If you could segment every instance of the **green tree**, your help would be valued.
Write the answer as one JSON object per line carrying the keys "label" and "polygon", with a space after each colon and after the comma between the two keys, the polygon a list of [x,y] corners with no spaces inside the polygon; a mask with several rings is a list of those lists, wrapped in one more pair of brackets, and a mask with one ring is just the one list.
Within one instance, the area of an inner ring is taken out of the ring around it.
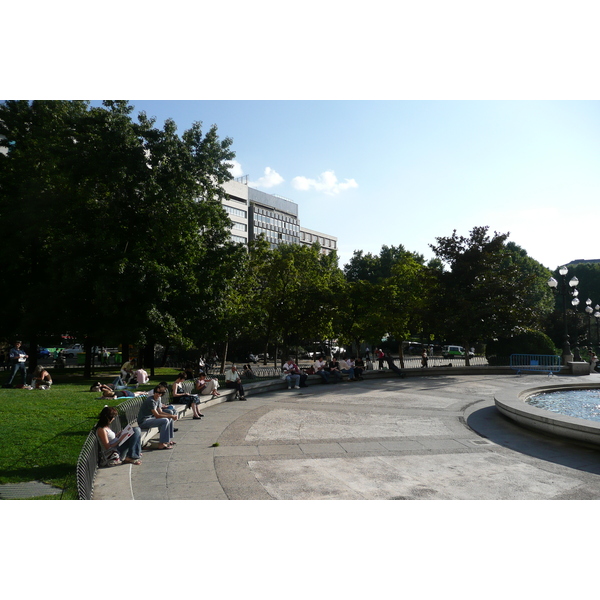
{"label": "green tree", "polygon": [[[435,254],[449,269],[439,272],[439,290],[437,312],[441,316],[438,326],[447,339],[459,340],[465,348],[469,348],[473,342],[509,336],[520,328],[535,326],[549,309],[548,291],[542,286],[547,274],[534,265],[518,247],[506,245],[507,234],[494,233],[491,238],[488,234],[488,227],[475,227],[468,238],[456,235],[456,229],[450,237],[436,238],[437,244],[431,246]],[[466,360],[469,365],[468,354]]]}
{"label": "green tree", "polygon": [[317,243],[310,247],[301,245],[281,245],[266,254],[257,270],[257,287],[255,293],[255,301],[260,313],[260,321],[262,328],[266,354],[268,345],[273,344],[287,352],[305,340],[323,340],[331,337],[333,333],[333,319],[337,309],[338,288],[342,284],[343,276],[337,265],[337,257],[335,253],[328,255],[321,254]]}
{"label": "green tree", "polygon": [[[219,297],[215,267],[236,250],[228,240],[230,222],[219,201],[223,193],[220,185],[230,177],[226,163],[234,157],[229,137],[219,142],[215,125],[203,136],[200,122],[178,137],[174,121],[168,120],[160,130],[142,113],[135,123],[131,117],[132,107],[125,101],[106,101],[102,107],[90,107],[87,102],[6,102],[0,106],[0,130],[7,153],[0,156],[0,215],[10,232],[3,253],[12,248],[11,266],[3,275],[3,283],[20,287],[10,302],[10,331],[21,332],[33,339],[48,326],[48,308],[52,312],[51,326],[85,337],[88,345],[103,338],[121,339],[125,345],[163,338],[178,338],[186,344],[184,331],[199,315],[198,306],[214,307]],[[200,321],[210,322],[210,309],[201,311]],[[24,234],[19,232],[20,223],[31,223]],[[40,289],[50,302],[40,302]]]}
{"label": "green tree", "polygon": [[424,260],[421,255],[407,251],[402,245],[389,247],[384,245],[377,256],[356,251],[344,270],[346,282],[342,311],[339,321],[343,339],[352,343],[358,348],[363,341],[380,340],[388,334],[400,342],[412,333],[418,331],[422,326],[427,296],[426,286],[430,279],[424,266]]}

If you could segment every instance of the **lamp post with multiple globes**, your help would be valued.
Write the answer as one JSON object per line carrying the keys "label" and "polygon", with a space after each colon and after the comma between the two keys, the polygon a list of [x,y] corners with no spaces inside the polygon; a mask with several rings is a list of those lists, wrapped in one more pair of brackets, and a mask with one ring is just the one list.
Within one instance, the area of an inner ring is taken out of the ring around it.
{"label": "lamp post with multiple globes", "polygon": [[[567,322],[567,316],[566,311],[568,294],[573,296],[571,303],[575,308],[579,304],[578,293],[576,287],[579,282],[575,276],[567,283],[566,277],[568,270],[566,266],[562,266],[559,270],[562,280],[561,290],[558,290],[558,281],[552,277],[547,282],[548,286],[556,293],[560,293],[563,298],[563,304],[564,340],[563,344],[562,363],[564,365],[573,360],[570,347]],[[574,288],[571,293],[570,288]]]}

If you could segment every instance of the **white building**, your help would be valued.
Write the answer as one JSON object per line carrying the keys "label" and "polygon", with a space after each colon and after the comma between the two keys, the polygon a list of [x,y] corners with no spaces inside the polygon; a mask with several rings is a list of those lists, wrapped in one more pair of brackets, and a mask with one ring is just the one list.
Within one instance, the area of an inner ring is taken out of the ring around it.
{"label": "white building", "polygon": [[337,237],[301,227],[298,211],[298,204],[286,198],[266,193],[248,186],[246,177],[226,182],[223,187],[228,196],[227,200],[223,201],[223,205],[233,222],[231,234],[233,240],[246,244],[263,234],[273,249],[281,244],[302,244],[311,245],[315,242],[319,242],[322,253],[328,254],[337,248]]}

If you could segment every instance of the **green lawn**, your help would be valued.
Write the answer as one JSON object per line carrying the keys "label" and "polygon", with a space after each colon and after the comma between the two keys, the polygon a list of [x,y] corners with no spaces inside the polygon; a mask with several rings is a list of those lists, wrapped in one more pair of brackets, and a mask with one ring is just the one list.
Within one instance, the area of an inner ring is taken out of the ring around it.
{"label": "green lawn", "polygon": [[[62,496],[52,496],[53,499],[76,499],[76,463],[86,437],[96,422],[97,416],[107,401],[99,398],[99,393],[88,392],[92,382],[99,380],[109,384],[119,372],[115,370],[106,372],[91,380],[84,380],[80,370],[69,370],[62,373],[52,370],[54,384],[50,390],[0,389],[0,428],[2,439],[0,446],[0,484],[31,481],[36,480],[52,484],[64,490]],[[171,368],[155,369],[155,376],[147,386],[140,386],[140,390],[149,389],[161,380],[173,381],[179,370]],[[8,372],[0,373],[0,380],[3,384],[8,378]]]}

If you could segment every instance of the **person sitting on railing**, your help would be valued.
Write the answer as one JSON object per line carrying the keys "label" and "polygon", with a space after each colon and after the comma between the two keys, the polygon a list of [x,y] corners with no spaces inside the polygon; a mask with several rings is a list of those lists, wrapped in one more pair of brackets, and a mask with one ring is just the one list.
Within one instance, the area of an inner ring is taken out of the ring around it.
{"label": "person sitting on railing", "polygon": [[218,392],[218,387],[219,385],[218,380],[209,378],[203,371],[201,371],[195,385],[196,389],[200,394],[205,395],[211,394],[216,397],[221,395]]}
{"label": "person sitting on railing", "polygon": [[183,383],[187,378],[186,372],[182,371],[172,385],[171,392],[171,398],[174,403],[179,403],[186,404],[188,408],[192,407],[193,419],[201,419],[204,415],[199,411],[198,406],[201,401],[197,395],[188,394],[183,387]]}
{"label": "person sitting on railing", "polygon": [[160,434],[158,449],[171,449],[175,443],[173,440],[174,434],[174,423],[177,419],[177,415],[162,411],[161,395],[167,390],[162,386],[157,386],[147,397],[142,404],[138,413],[137,422],[141,429],[149,429],[158,426]]}
{"label": "person sitting on railing", "polygon": [[129,463],[137,465],[141,465],[141,432],[139,427],[127,428],[121,431],[117,436],[111,428],[110,425],[118,415],[118,410],[114,407],[105,406],[100,413],[96,430],[96,435],[100,443],[102,452],[101,463],[106,466],[114,466],[122,463]]}
{"label": "person sitting on railing", "polygon": [[230,389],[236,389],[238,400],[246,401],[245,394],[240,375],[235,364],[232,364],[230,369],[225,372],[225,386]]}

